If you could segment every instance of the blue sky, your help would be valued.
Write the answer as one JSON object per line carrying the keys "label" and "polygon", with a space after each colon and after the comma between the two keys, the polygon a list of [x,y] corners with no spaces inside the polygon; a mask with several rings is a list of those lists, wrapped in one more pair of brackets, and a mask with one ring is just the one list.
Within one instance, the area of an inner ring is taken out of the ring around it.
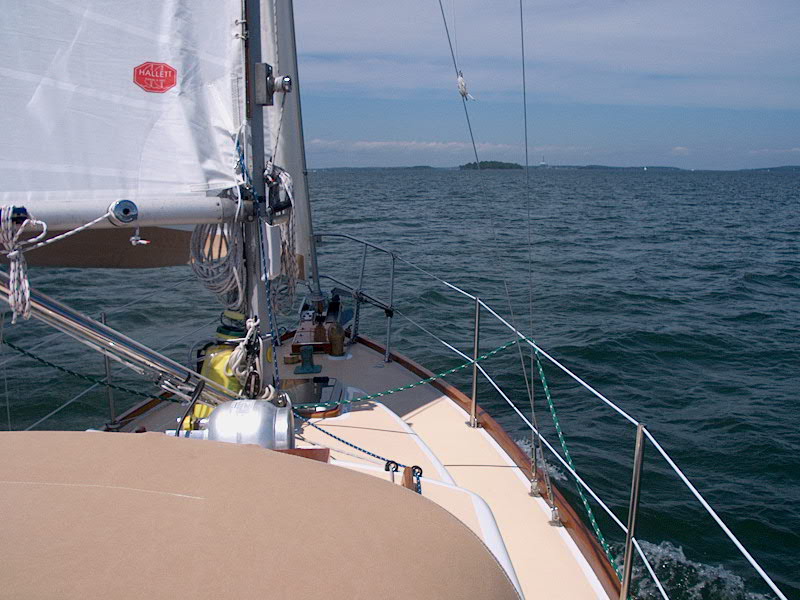
{"label": "blue sky", "polygon": [[[529,145],[533,164],[544,158],[552,164],[667,165],[688,168],[735,169],[800,163],[800,1],[690,0],[524,0],[528,90]],[[307,151],[310,167],[359,166],[457,165],[473,159],[437,0],[408,0],[404,2],[295,0],[295,6]],[[524,160],[518,0],[442,0],[469,90],[478,100],[469,104],[481,160]]]}

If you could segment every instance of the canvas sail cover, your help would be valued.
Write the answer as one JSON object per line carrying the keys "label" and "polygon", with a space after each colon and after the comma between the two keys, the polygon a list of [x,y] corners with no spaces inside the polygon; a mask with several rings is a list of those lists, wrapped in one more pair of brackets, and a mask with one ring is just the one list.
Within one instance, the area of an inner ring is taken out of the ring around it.
{"label": "canvas sail cover", "polygon": [[35,2],[4,2],[0,25],[0,204],[23,206],[55,230],[68,229],[102,215],[115,200],[132,199],[139,207],[139,226],[172,225],[219,221],[231,209],[230,190],[239,184],[237,138],[244,119],[245,84],[240,0],[39,0]]}

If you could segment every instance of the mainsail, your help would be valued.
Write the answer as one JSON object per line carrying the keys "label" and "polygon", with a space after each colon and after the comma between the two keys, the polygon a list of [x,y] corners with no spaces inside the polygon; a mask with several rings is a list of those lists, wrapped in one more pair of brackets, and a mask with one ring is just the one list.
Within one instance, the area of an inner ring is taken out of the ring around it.
{"label": "mainsail", "polygon": [[[236,188],[242,181],[240,161],[245,92],[244,53],[241,0],[140,0],[129,4],[107,0],[48,0],[34,3],[6,3],[0,32],[0,74],[3,78],[0,147],[0,205],[24,207],[53,231],[70,230],[107,212],[111,204],[125,198],[135,202],[139,218],[128,226],[145,227],[222,222],[236,211]],[[75,237],[87,245],[94,230]],[[115,226],[106,219],[91,229]],[[175,234],[188,241],[188,234]],[[154,249],[138,249],[151,254]]]}
{"label": "mainsail", "polygon": [[265,332],[258,335],[277,339],[272,311],[281,296],[292,298],[297,281],[311,277],[313,297],[320,300],[305,172],[299,98],[288,93],[297,85],[297,63],[290,0],[144,0],[132,4],[112,0],[44,0],[31,6],[7,6],[0,30],[0,74],[5,80],[0,118],[0,242],[10,263],[8,298],[15,317],[32,315],[26,263],[59,266],[143,267],[190,263],[207,287],[219,295],[227,307],[244,313]]}

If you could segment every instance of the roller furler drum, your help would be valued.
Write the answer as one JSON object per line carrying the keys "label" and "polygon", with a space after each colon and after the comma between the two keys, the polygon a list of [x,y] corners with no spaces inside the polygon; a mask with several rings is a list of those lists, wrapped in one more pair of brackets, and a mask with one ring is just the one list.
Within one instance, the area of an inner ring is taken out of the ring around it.
{"label": "roller furler drum", "polygon": [[233,400],[222,404],[213,411],[208,421],[208,440],[242,444],[256,444],[267,449],[294,449],[294,421],[291,404],[287,401],[284,406],[278,406],[269,400]]}

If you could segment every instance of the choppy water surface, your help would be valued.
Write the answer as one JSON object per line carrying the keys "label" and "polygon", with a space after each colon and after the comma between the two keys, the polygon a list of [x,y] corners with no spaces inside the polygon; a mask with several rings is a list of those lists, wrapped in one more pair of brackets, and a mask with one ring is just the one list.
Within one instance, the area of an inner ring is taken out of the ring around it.
{"label": "choppy water surface", "polygon": [[[648,427],[791,598],[800,598],[800,438],[797,403],[800,380],[800,225],[798,173],[751,173],[559,170],[532,170],[530,205],[526,201],[524,175],[518,171],[473,172],[412,169],[318,171],[310,174],[318,232],[347,233],[372,240],[481,297],[532,335],[537,342]],[[758,598],[767,591],[651,446],[647,449],[638,533],[673,599]],[[87,312],[110,311],[110,323],[183,361],[191,343],[211,332],[218,307],[182,267],[150,271],[31,270],[33,285]],[[625,520],[635,429],[552,366],[544,366],[576,469]],[[471,352],[473,302],[398,262],[395,298],[401,312],[466,352]],[[0,410],[0,423],[23,429],[88,385],[19,357],[4,369],[10,408]],[[78,345],[33,323],[6,325],[5,336],[59,364],[98,376],[102,371],[101,359]],[[394,318],[393,347],[438,371],[463,361],[398,315]],[[106,419],[104,391],[94,389],[39,427],[84,429]],[[357,281],[361,250],[348,241],[327,241],[320,247],[322,271],[351,282]],[[487,362],[487,367],[523,411],[530,411],[517,351],[513,348]],[[481,401],[525,446],[528,435],[513,412],[489,385],[482,386]],[[388,260],[371,250],[365,274],[367,292],[388,296]],[[484,314],[481,343],[488,350],[511,339],[508,332]],[[538,420],[545,436],[558,443],[539,383],[535,387]],[[383,312],[365,309],[361,329],[380,339],[385,333]],[[623,539],[615,525],[596,508],[605,533],[619,553]],[[553,476],[568,492],[575,487],[555,465]],[[118,381],[135,385],[141,379],[119,372]],[[639,593],[656,598],[653,585],[642,583]],[[467,375],[460,374],[454,382],[467,386]],[[4,348],[3,363],[14,354]],[[119,405],[134,401],[120,396]]]}

